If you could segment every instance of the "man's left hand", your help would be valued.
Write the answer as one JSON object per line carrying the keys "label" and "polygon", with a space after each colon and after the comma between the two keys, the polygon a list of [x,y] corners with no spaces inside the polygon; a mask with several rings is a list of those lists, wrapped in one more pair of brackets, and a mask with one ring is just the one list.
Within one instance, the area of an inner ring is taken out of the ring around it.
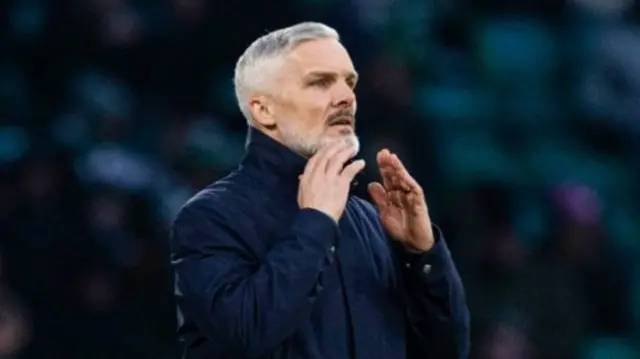
{"label": "man's left hand", "polygon": [[377,161],[383,183],[375,182],[369,184],[368,189],[373,201],[378,208],[382,224],[393,239],[402,243],[407,250],[414,252],[422,252],[430,250],[434,244],[434,237],[427,206],[422,188],[408,172],[398,156],[383,148],[377,155]]}

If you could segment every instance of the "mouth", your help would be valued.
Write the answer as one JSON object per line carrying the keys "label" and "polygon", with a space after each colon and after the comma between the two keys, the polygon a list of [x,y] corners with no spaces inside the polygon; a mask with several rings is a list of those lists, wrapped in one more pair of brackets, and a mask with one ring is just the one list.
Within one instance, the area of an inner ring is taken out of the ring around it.
{"label": "mouth", "polygon": [[353,127],[354,122],[353,118],[345,116],[344,117],[340,117],[333,120],[329,123],[330,128],[331,127],[338,126],[346,126]]}

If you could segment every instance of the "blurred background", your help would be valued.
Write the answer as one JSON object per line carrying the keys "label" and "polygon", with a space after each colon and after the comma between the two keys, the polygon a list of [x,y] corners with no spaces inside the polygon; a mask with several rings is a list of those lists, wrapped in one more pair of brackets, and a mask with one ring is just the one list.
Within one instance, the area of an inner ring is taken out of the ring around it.
{"label": "blurred background", "polygon": [[246,125],[235,104],[231,75],[237,57],[260,34],[304,20],[322,21],[338,29],[360,72],[358,127],[366,159],[384,145],[399,153],[425,188],[433,219],[443,227],[464,280],[472,314],[474,359],[635,359],[640,357],[640,153],[640,5],[633,0],[279,0],[278,4],[257,0],[216,1],[196,0],[4,0],[0,8],[0,358],[177,358],[172,281],[168,257],[167,230],[177,209],[193,193],[231,170],[243,154]]}

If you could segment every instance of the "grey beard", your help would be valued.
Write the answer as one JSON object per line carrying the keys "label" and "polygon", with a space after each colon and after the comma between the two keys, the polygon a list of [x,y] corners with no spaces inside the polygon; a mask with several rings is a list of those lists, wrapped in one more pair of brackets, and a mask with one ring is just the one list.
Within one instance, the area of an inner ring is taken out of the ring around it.
{"label": "grey beard", "polygon": [[312,142],[306,141],[301,138],[285,138],[285,145],[306,158],[310,158],[322,148],[331,144],[336,141],[344,141],[354,148],[356,155],[360,150],[360,143],[359,139],[356,135],[349,132],[340,137],[323,137],[318,141]]}

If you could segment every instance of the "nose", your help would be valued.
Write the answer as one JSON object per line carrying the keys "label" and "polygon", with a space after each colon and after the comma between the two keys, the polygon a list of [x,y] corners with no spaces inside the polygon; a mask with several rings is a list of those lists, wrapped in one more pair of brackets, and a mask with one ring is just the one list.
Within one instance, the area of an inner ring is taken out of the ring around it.
{"label": "nose", "polygon": [[334,86],[333,101],[333,105],[336,107],[350,107],[354,105],[356,99],[354,89],[345,82],[340,82]]}

